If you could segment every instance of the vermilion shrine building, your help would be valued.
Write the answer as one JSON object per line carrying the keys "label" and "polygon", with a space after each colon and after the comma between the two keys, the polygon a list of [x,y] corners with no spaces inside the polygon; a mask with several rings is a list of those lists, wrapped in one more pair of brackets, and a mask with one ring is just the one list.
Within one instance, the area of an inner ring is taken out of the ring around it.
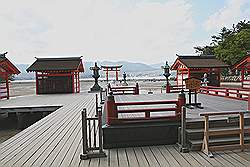
{"label": "vermilion shrine building", "polygon": [[8,53],[3,53],[5,54],[0,54],[0,99],[6,98],[9,99],[9,77],[14,74],[18,74],[21,72],[4,56]]}
{"label": "vermilion shrine building", "polygon": [[176,76],[177,86],[180,86],[185,85],[184,79],[187,78],[194,77],[203,80],[204,75],[206,72],[208,80],[208,85],[211,86],[220,86],[220,75],[221,69],[229,67],[230,66],[221,61],[217,59],[216,58],[215,56],[211,55],[191,56],[184,56],[176,55],[178,56],[174,63],[171,67],[171,70],[175,70],[177,71]]}
{"label": "vermilion shrine building", "polygon": [[246,56],[238,63],[234,65],[234,69],[236,69],[240,71],[241,71],[241,78],[242,88],[250,88],[250,52],[248,52]]}
{"label": "vermilion shrine building", "polygon": [[79,74],[80,72],[84,72],[84,69],[81,57],[70,57],[66,58],[36,58],[36,60],[27,70],[27,72],[35,72],[36,74],[36,93],[39,94],[62,93],[79,93],[80,91],[80,85]]}

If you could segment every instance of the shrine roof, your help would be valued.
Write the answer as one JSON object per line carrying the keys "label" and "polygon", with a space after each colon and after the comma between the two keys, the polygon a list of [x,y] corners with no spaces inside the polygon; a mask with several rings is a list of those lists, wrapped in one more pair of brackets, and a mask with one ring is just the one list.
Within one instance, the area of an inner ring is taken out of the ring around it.
{"label": "shrine roof", "polygon": [[178,56],[174,63],[171,67],[171,70],[175,70],[180,66],[182,65],[184,69],[185,68],[225,68],[230,66],[219,60],[213,55],[209,55],[191,56],[184,56],[176,55]]}
{"label": "shrine roof", "polygon": [[233,65],[233,69],[239,69],[243,67],[244,66],[250,66],[250,52],[247,52],[247,55],[242,58],[239,62]]}
{"label": "shrine roof", "polygon": [[2,71],[3,73],[3,71],[8,73],[9,74],[17,74],[22,73],[16,68],[18,67],[13,66],[15,65],[11,63],[6,57],[7,52],[3,54],[0,54],[0,69],[2,69],[0,72]]}
{"label": "shrine roof", "polygon": [[79,72],[84,72],[84,68],[83,66],[81,57],[66,57],[64,58],[36,58],[36,61],[25,71],[29,72],[40,71],[72,71],[79,70]]}

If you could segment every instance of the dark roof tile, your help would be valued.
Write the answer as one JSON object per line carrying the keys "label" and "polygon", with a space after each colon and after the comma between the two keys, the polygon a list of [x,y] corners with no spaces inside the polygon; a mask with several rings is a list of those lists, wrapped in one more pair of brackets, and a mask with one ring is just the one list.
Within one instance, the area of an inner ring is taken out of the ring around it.
{"label": "dark roof tile", "polygon": [[[28,72],[37,71],[70,71],[79,69],[81,71],[79,72],[84,72],[82,62],[80,61],[82,61],[81,57],[67,57],[65,58],[35,58],[37,59],[27,70]],[[82,66],[79,68],[79,65]]]}
{"label": "dark roof tile", "polygon": [[182,56],[176,55],[178,56],[177,60],[181,61],[187,68],[225,68],[230,66],[221,61],[217,59],[216,58],[214,55],[210,55],[192,56]]}

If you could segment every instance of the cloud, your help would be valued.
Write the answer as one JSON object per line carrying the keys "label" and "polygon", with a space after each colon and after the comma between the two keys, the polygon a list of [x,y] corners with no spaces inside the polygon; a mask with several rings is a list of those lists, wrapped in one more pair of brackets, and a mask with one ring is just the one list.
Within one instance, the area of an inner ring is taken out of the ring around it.
{"label": "cloud", "polygon": [[0,52],[9,51],[12,60],[19,63],[30,63],[34,61],[34,57],[43,57],[83,55],[85,60],[124,60],[151,63],[164,62],[166,59],[173,62],[176,53],[187,53],[193,52],[193,48],[192,34],[195,28],[192,16],[191,4],[184,0],[174,1],[176,0],[156,0],[152,1],[146,0],[78,0],[71,1],[65,0],[28,0],[20,2],[20,0],[0,0],[1,4],[5,4],[6,8],[0,9],[0,15],[1,29],[0,33],[1,39]]}
{"label": "cloud", "polygon": [[210,16],[209,17],[204,24],[206,30],[209,31],[213,31],[213,30],[217,31],[223,27],[224,26],[228,27],[232,27],[232,25],[240,21],[241,20],[248,19],[249,21],[250,17],[250,10],[249,5],[250,7],[250,2],[247,0],[227,0],[227,2],[225,6],[217,12],[213,14]]}

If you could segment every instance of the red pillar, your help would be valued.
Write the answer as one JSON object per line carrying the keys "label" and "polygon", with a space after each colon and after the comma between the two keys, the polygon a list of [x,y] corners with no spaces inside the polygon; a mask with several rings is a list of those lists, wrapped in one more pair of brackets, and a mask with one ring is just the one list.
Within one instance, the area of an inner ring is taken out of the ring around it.
{"label": "red pillar", "polygon": [[245,70],[244,72],[244,67],[243,65],[241,72],[241,84],[243,89],[244,76],[244,74]]}
{"label": "red pillar", "polygon": [[116,66],[116,81],[118,81],[118,71]]}
{"label": "red pillar", "polygon": [[38,76],[37,72],[35,73],[36,77],[36,94],[38,94]]}
{"label": "red pillar", "polygon": [[118,117],[117,108],[115,104],[114,96],[113,95],[109,95],[108,97],[107,95],[107,100],[105,102],[105,111],[107,114],[106,121],[107,119],[107,124],[110,125],[114,124],[117,121]]}
{"label": "red pillar", "polygon": [[177,68],[176,80],[177,84],[177,88],[178,86],[179,82],[178,84],[178,78],[179,72]]}
{"label": "red pillar", "polygon": [[184,95],[184,93],[180,93],[178,96],[178,102],[176,111],[176,115],[180,114],[182,109],[182,105],[183,107],[186,103],[185,93]]}
{"label": "red pillar", "polygon": [[220,70],[218,70],[218,78],[219,86],[220,88],[221,79],[220,74]]}
{"label": "red pillar", "polygon": [[78,71],[78,76],[79,88],[79,93],[80,91],[80,86],[81,86],[79,73]]}
{"label": "red pillar", "polygon": [[250,112],[250,94],[248,94],[248,109]]}
{"label": "red pillar", "polygon": [[75,88],[74,83],[74,71],[72,75],[71,73],[72,81],[72,88],[74,94],[74,86]]}
{"label": "red pillar", "polygon": [[106,70],[106,80],[108,84],[108,67]]}
{"label": "red pillar", "polygon": [[6,83],[7,95],[7,99],[9,99],[9,85],[8,78],[8,74],[6,74],[5,79],[6,79]]}
{"label": "red pillar", "polygon": [[139,95],[139,85],[140,84],[136,83],[135,92],[136,95]]}
{"label": "red pillar", "polygon": [[181,86],[183,89],[183,71],[181,72],[182,78]]}

